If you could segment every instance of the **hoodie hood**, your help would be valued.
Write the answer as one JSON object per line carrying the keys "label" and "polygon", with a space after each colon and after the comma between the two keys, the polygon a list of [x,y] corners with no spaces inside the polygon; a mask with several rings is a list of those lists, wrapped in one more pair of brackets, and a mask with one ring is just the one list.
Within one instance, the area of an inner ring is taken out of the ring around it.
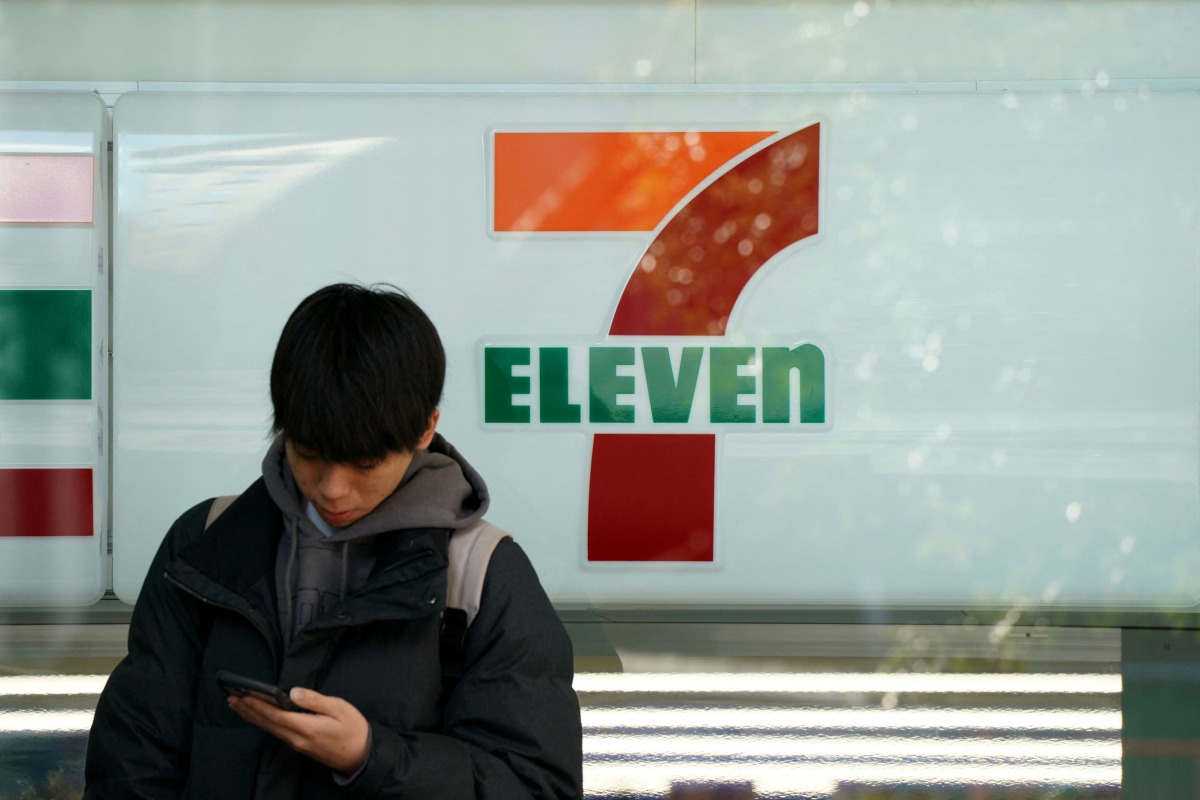
{"label": "hoodie hood", "polygon": [[[418,528],[438,528],[455,530],[466,527],[485,513],[490,503],[488,490],[481,476],[441,434],[436,434],[427,450],[417,451],[395,491],[362,519],[344,528],[337,528],[329,540],[333,542],[351,541],[387,532]],[[314,526],[305,513],[307,501],[301,494],[288,464],[282,434],[273,442],[264,459],[262,467],[264,482],[272,499],[287,518],[295,518],[300,526]]]}
{"label": "hoodie hood", "polygon": [[417,451],[396,489],[366,516],[345,528],[336,528],[327,537],[306,513],[309,502],[300,492],[286,458],[283,437],[277,437],[264,458],[262,468],[267,491],[284,516],[284,529],[276,559],[276,582],[281,628],[287,642],[298,630],[364,585],[375,563],[375,537],[380,534],[414,529],[429,528],[458,530],[483,516],[489,505],[489,493],[482,478],[440,434],[436,434],[427,450]]}

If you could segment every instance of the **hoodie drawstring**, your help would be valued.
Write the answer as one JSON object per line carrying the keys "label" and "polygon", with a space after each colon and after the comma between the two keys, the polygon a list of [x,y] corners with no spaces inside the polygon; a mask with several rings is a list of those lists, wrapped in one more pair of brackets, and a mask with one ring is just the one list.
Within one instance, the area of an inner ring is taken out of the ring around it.
{"label": "hoodie drawstring", "polygon": [[342,558],[341,581],[339,596],[340,601],[345,601],[348,580],[348,553],[349,541],[342,541]]}
{"label": "hoodie drawstring", "polygon": [[283,633],[285,638],[285,642],[290,642],[293,634],[294,618],[294,590],[293,577],[295,565],[298,557],[299,543],[298,518],[287,514],[287,529],[291,539],[290,553],[285,570],[284,583],[286,590],[286,615]]}

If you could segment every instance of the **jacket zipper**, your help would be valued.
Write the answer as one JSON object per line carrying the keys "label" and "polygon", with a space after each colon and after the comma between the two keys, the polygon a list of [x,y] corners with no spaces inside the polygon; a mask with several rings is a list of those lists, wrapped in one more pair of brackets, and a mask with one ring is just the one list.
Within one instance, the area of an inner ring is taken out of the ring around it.
{"label": "jacket zipper", "polygon": [[[426,548],[396,561],[375,575],[371,579],[360,591],[366,589],[388,573],[405,565],[436,554],[435,550],[431,548]],[[317,629],[324,629],[343,630],[352,626],[343,622],[345,612],[341,610],[335,618],[339,621],[327,620],[314,620],[312,624]],[[373,622],[394,619],[404,619],[410,617],[396,616],[386,616],[369,620]],[[343,604],[351,598],[343,598]]]}
{"label": "jacket zipper", "polygon": [[[280,663],[280,659],[270,632],[267,628],[254,614],[236,606],[215,601],[186,585],[168,571],[164,571],[164,577],[176,587],[207,605],[235,613],[247,620],[262,637],[267,644],[276,663]],[[375,580],[391,571],[436,553],[433,549],[427,548],[393,563],[376,575]]]}
{"label": "jacket zipper", "polygon": [[400,560],[394,562],[371,578],[372,581],[389,572],[415,561],[435,554],[434,549],[426,548]]}
{"label": "jacket zipper", "polygon": [[188,586],[172,575],[169,571],[165,571],[164,576],[168,581],[187,594],[210,606],[237,614],[247,620],[262,637],[269,649],[272,657],[277,666],[280,662],[280,658],[270,632],[265,623],[261,622],[253,612],[244,609],[230,604],[214,601]]}

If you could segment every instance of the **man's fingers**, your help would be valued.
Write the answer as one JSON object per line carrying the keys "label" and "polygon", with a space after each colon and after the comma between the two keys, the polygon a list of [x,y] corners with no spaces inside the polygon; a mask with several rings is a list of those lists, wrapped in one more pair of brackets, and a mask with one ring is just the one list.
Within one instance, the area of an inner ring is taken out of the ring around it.
{"label": "man's fingers", "polygon": [[308,711],[335,717],[339,716],[338,712],[346,705],[344,700],[322,694],[314,690],[300,687],[293,687],[289,693],[290,700],[298,706]]}
{"label": "man's fingers", "polygon": [[312,713],[288,712],[253,697],[231,698],[228,705],[243,719],[280,739],[298,751],[332,768],[349,774],[360,768],[366,759],[369,740],[369,723],[353,705],[343,699],[324,695],[311,689],[297,688],[292,689],[290,697],[296,705]]}
{"label": "man's fingers", "polygon": [[285,711],[273,705],[254,698],[240,698],[230,704],[234,711],[246,721],[260,728],[296,749],[303,751],[306,744],[313,736],[317,718],[312,715]]}
{"label": "man's fingers", "polygon": [[252,697],[233,697],[229,703],[230,707],[244,719],[261,727],[278,725],[277,715],[283,712],[273,705]]}
{"label": "man's fingers", "polygon": [[251,697],[241,697],[230,703],[231,708],[245,720],[283,739],[283,733],[304,732],[312,715],[285,711],[270,703]]}

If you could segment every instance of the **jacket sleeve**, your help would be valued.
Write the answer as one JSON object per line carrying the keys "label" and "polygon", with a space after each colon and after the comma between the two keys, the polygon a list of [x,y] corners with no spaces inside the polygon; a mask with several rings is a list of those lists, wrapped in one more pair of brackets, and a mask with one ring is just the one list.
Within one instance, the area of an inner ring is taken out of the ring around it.
{"label": "jacket sleeve", "polygon": [[372,723],[370,754],[364,768],[347,787],[354,797],[418,797],[439,800],[522,800],[549,798],[564,800],[582,797],[582,738],[579,702],[572,687],[573,661],[570,641],[523,551],[512,541],[499,544],[488,567],[479,614],[469,629],[465,646],[463,674],[448,700],[443,714],[443,733],[399,732]]}
{"label": "jacket sleeve", "polygon": [[114,669],[99,700],[88,741],[85,770],[86,781],[85,800],[106,800],[118,798],[178,798],[183,796],[202,643],[200,605],[168,583],[163,573],[179,549],[202,532],[208,503],[202,503],[184,514],[170,529],[152,562],[129,623],[128,654]]}

